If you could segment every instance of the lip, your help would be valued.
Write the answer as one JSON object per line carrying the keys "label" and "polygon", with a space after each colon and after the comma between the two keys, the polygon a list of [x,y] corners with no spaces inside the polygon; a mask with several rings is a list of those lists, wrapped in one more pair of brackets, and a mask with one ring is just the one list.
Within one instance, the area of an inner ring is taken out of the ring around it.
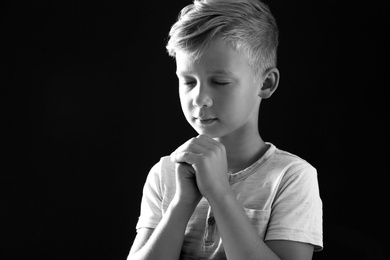
{"label": "lip", "polygon": [[212,124],[218,119],[214,118],[196,118],[195,116],[195,120],[198,124],[207,126]]}

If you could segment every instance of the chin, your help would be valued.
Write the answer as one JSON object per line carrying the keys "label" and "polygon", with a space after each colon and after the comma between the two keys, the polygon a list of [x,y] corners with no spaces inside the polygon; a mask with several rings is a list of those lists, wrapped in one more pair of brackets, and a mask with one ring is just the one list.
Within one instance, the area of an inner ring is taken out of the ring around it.
{"label": "chin", "polygon": [[205,135],[214,139],[216,138],[220,138],[226,135],[225,134],[221,131],[216,129],[204,129],[197,127],[193,126],[194,130],[200,135],[200,134]]}
{"label": "chin", "polygon": [[216,138],[220,136],[214,131],[213,131],[206,129],[200,129],[199,127],[193,126],[193,129],[200,135],[206,135],[212,138]]}

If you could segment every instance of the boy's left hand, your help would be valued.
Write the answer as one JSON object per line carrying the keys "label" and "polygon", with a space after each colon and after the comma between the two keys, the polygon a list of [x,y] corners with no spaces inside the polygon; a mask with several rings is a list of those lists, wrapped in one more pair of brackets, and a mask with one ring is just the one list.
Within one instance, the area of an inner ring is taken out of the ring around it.
{"label": "boy's left hand", "polygon": [[216,195],[221,194],[230,187],[228,176],[226,152],[224,145],[205,135],[200,135],[197,137],[191,139],[179,147],[171,156],[172,161],[176,163],[186,163],[191,165],[195,171],[196,182],[199,190],[202,194],[202,195],[208,199]]}

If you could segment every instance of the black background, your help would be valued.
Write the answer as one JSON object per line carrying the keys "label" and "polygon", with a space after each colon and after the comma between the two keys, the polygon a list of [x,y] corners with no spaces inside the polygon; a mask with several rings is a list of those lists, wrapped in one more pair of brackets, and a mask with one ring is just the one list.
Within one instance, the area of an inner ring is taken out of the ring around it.
{"label": "black background", "polygon": [[[178,99],[174,60],[164,53],[167,34],[180,9],[190,1],[95,1],[88,3],[77,1],[9,1],[1,5],[1,43],[0,144],[0,259],[125,259],[133,241],[144,181],[151,166],[195,134],[182,115]],[[306,159],[317,168],[324,207],[324,251],[315,254],[314,259],[385,259],[388,233],[387,155],[389,146],[388,131],[387,64],[385,38],[386,7],[379,1],[371,1],[365,4],[330,1],[268,1],[281,31],[278,64],[281,74],[280,86],[272,98],[263,102],[260,114],[260,129],[263,139]]]}

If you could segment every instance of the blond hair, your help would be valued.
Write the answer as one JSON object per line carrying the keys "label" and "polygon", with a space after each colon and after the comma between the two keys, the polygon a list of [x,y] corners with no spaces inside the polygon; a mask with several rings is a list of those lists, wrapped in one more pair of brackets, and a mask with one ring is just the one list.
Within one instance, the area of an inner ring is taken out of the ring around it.
{"label": "blond hair", "polygon": [[198,59],[206,48],[217,38],[219,37],[236,50],[241,52],[248,57],[250,65],[254,68],[257,74],[266,69],[276,66],[276,61],[278,41],[278,30],[276,22],[267,5],[257,0],[243,0],[239,1],[217,0],[194,0],[193,4],[188,5],[181,10],[177,21],[172,27],[169,33],[169,39],[166,48],[170,56],[175,57],[177,50],[183,50],[189,53],[194,60]]}

